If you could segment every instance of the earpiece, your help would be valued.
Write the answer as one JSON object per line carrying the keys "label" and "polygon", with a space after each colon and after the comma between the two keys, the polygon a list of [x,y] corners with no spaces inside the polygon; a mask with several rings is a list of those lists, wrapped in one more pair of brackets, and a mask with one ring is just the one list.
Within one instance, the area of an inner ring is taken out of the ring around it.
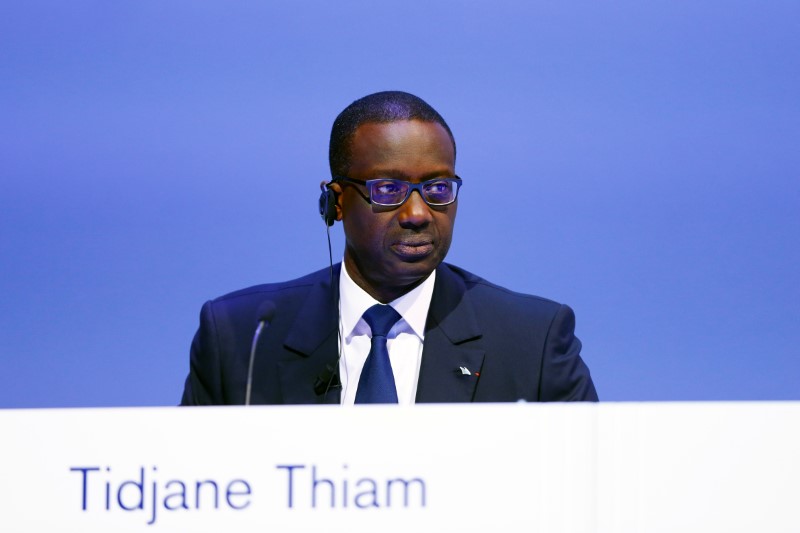
{"label": "earpiece", "polygon": [[[334,223],[336,219],[336,196],[334,191],[329,188],[333,181],[326,183],[322,182],[320,185],[321,193],[318,204],[319,212],[326,226],[327,240],[328,244],[330,271],[330,283],[332,287],[334,281],[332,255],[332,251],[330,235],[330,228]],[[330,381],[327,386],[330,387]]]}
{"label": "earpiece", "polygon": [[330,183],[321,185],[322,191],[319,200],[319,212],[323,220],[327,226],[332,226],[336,219],[336,198],[335,193],[331,190],[329,188]]}

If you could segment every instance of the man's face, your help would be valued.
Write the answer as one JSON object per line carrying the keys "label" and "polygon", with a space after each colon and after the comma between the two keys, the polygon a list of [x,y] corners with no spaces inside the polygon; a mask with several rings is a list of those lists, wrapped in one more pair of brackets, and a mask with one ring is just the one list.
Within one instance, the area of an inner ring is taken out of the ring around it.
{"label": "man's face", "polygon": [[[458,201],[446,206],[436,207],[428,206],[417,191],[412,192],[404,204],[394,209],[368,204],[357,190],[368,196],[366,188],[360,185],[336,183],[332,187],[338,194],[338,213],[344,225],[346,244],[344,261],[350,275],[357,284],[379,301],[388,302],[400,296],[421,282],[442,262],[450,246]],[[400,179],[416,183],[440,177],[453,177],[455,173],[455,157],[453,144],[446,130],[440,124],[414,120],[388,123],[367,123],[357,129],[352,139],[348,177],[364,181],[381,177]]]}

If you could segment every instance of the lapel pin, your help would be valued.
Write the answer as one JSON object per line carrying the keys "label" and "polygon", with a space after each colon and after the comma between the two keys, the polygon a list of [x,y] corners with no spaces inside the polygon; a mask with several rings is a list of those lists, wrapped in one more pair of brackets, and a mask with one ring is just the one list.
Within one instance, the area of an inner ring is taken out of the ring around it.
{"label": "lapel pin", "polygon": [[471,373],[468,368],[464,366],[460,366],[459,368],[461,372],[462,375],[471,375]]}

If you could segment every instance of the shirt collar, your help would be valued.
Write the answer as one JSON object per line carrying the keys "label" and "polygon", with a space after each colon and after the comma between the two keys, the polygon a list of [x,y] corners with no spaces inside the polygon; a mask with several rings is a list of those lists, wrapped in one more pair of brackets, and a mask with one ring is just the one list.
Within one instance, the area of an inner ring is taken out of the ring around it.
{"label": "shirt collar", "polygon": [[[379,302],[373,298],[354,282],[350,276],[343,261],[340,276],[340,317],[343,338],[349,338],[355,334],[365,334],[369,332],[369,328],[361,318],[365,311]],[[426,280],[414,289],[389,303],[403,318],[398,324],[405,324],[404,330],[418,336],[420,340],[424,340],[424,331],[436,277],[435,269]]]}

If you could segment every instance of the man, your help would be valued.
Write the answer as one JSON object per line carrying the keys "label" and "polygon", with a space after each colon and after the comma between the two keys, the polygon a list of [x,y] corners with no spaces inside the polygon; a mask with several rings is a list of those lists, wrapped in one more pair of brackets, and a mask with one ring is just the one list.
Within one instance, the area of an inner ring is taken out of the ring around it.
{"label": "man", "polygon": [[[349,105],[334,121],[329,152],[332,181],[323,184],[321,212],[327,223],[342,222],[346,241],[343,263],[290,282],[263,285],[241,290],[206,303],[201,313],[201,324],[192,344],[190,369],[182,400],[182,405],[244,404],[252,364],[252,404],[480,402],[597,400],[594,386],[580,354],[581,343],[574,335],[574,315],[568,307],[540,298],[508,291],[443,261],[451,243],[461,181],[455,174],[456,147],[452,133],[442,117],[419,97],[395,91],[371,94]],[[260,322],[269,324],[254,341],[254,331]]]}

